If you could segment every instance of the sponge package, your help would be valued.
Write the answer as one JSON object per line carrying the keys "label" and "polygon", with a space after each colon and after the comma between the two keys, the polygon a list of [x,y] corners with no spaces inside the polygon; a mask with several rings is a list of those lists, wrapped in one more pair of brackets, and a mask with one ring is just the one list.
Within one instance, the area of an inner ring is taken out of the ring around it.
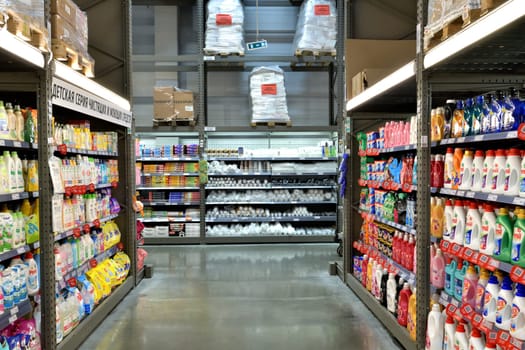
{"label": "sponge package", "polygon": [[296,51],[330,51],[335,50],[337,31],[337,12],[334,0],[305,0],[301,6],[294,42],[294,47]]}

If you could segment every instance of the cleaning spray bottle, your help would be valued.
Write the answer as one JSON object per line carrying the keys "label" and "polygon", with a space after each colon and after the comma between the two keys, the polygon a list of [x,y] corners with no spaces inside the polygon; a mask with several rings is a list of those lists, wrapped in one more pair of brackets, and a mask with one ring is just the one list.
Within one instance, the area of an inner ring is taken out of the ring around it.
{"label": "cleaning spray bottle", "polygon": [[508,276],[505,276],[500,290],[498,296],[497,302],[496,321],[496,326],[501,329],[509,331],[510,327],[510,323],[512,314],[512,304],[514,296],[512,282]]}
{"label": "cleaning spray bottle", "polygon": [[509,213],[506,208],[500,208],[498,214],[496,221],[495,240],[495,247],[493,257],[501,261],[510,262],[511,258],[512,238],[513,228]]}
{"label": "cleaning spray bottle", "polygon": [[512,304],[512,310],[510,328],[510,334],[515,338],[521,340],[525,340],[525,285],[517,284],[516,291]]}
{"label": "cleaning spray bottle", "polygon": [[469,265],[466,272],[463,283],[462,297],[462,301],[463,305],[469,304],[475,309],[476,299],[476,292],[478,279],[478,275],[474,266],[475,265]]}
{"label": "cleaning spray bottle", "polygon": [[443,342],[444,324],[443,320],[443,316],[441,312],[439,304],[434,304],[428,316],[427,326],[426,343],[425,350],[442,350]]}
{"label": "cleaning spray bottle", "polygon": [[485,294],[483,310],[482,316],[488,321],[494,323],[496,320],[496,316],[498,296],[500,290],[499,286],[499,282],[496,276],[492,275],[489,279],[487,286],[485,290]]}
{"label": "cleaning spray bottle", "polygon": [[524,242],[525,238],[525,209],[515,209],[516,221],[514,224],[513,234],[512,251],[512,258],[511,262],[522,267],[525,267],[525,246]]}

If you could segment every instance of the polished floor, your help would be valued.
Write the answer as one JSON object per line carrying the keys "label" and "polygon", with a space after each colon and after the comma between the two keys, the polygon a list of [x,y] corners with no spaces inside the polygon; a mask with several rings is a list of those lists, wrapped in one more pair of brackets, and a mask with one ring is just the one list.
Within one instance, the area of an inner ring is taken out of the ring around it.
{"label": "polished floor", "polygon": [[85,350],[105,350],[164,349],[205,350],[278,350],[385,349],[394,350],[399,348],[377,320],[371,316],[368,310],[338,278],[328,275],[328,263],[336,259],[336,246],[330,244],[315,245],[265,245],[148,247],[148,262],[154,265],[154,278],[142,281],[88,339],[81,348]]}

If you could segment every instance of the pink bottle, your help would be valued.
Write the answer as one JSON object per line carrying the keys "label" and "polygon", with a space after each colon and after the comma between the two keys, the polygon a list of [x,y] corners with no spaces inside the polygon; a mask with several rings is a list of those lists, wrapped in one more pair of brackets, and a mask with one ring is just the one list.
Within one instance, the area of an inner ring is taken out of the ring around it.
{"label": "pink bottle", "polygon": [[404,267],[406,267],[407,263],[406,262],[406,255],[408,243],[408,235],[406,232],[400,245],[400,251],[399,249],[400,254],[398,263],[399,263]]}
{"label": "pink bottle", "polygon": [[471,305],[474,309],[476,306],[476,298],[477,284],[479,277],[474,266],[475,265],[469,265],[466,272],[463,283],[462,299],[462,303]]}
{"label": "pink bottle", "polygon": [[398,314],[397,319],[399,324],[406,327],[407,326],[408,314],[408,306],[410,297],[412,294],[410,287],[408,283],[404,283],[403,288],[399,293],[397,313]]}
{"label": "pink bottle", "polygon": [[414,255],[415,245],[415,241],[413,236],[410,236],[407,246],[405,254],[406,254],[406,266],[405,266],[409,271],[413,271],[414,265]]}
{"label": "pink bottle", "polygon": [[407,122],[406,124],[405,122],[404,135],[404,145],[409,145],[410,143],[410,132],[411,126],[409,122]]}
{"label": "pink bottle", "polygon": [[430,276],[431,284],[436,288],[440,289],[444,288],[445,282],[445,259],[443,255],[441,250],[435,245],[431,245],[431,269]]}

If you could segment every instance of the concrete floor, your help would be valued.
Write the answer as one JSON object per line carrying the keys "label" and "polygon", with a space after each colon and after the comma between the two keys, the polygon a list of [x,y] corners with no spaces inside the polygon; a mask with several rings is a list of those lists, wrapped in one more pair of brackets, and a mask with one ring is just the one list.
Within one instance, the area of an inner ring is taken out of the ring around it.
{"label": "concrete floor", "polygon": [[358,349],[400,349],[391,337],[350,290],[336,277],[328,276],[328,263],[337,259],[336,246],[332,244],[316,245],[277,245],[148,247],[148,262],[154,265],[153,279],[143,280],[137,289],[133,290],[82,346],[83,350],[186,349],[197,350],[272,349],[301,350]]}

